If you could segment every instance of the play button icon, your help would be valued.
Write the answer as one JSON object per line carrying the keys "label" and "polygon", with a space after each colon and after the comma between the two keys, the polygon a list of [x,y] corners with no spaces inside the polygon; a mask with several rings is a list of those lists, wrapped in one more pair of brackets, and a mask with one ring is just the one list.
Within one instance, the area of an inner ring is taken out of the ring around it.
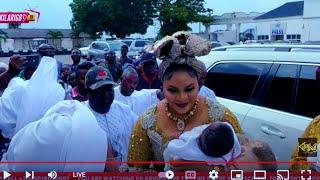
{"label": "play button icon", "polygon": [[4,180],[11,176],[11,174],[6,171],[3,171],[3,178]]}
{"label": "play button icon", "polygon": [[174,178],[174,172],[169,170],[170,171],[166,171],[165,173],[165,177],[170,180]]}

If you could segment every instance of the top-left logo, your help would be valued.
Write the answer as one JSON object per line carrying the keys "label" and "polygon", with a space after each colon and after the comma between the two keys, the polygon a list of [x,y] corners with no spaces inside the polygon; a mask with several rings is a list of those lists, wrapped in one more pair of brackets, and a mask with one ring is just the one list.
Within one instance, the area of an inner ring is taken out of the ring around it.
{"label": "top-left logo", "polygon": [[24,12],[0,12],[0,23],[26,23],[38,21],[40,16],[40,12],[33,10],[29,9],[31,10],[27,10]]}

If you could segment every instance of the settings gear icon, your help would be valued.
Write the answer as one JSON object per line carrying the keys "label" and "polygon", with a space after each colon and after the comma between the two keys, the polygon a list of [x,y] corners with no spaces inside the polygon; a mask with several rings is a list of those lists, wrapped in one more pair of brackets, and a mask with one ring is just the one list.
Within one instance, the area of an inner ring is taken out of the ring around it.
{"label": "settings gear icon", "polygon": [[209,173],[209,177],[211,180],[215,180],[218,179],[218,172],[215,170],[211,170]]}

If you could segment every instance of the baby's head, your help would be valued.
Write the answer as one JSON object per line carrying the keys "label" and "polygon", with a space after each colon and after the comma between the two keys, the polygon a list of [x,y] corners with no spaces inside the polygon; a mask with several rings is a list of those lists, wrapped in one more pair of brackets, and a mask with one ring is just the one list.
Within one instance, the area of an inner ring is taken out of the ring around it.
{"label": "baby's head", "polygon": [[201,150],[205,155],[213,157],[221,157],[229,153],[232,149],[234,145],[234,133],[232,129],[227,123],[219,122],[215,122],[206,128],[199,137],[198,142],[198,144]]}

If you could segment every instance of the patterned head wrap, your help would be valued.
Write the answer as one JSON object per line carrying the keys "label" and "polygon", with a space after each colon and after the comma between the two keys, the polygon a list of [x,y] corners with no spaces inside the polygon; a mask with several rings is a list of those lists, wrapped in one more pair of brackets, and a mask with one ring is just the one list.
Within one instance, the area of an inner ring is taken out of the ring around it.
{"label": "patterned head wrap", "polygon": [[156,55],[162,62],[159,68],[159,77],[163,82],[163,77],[165,72],[171,65],[176,64],[180,64],[187,65],[194,69],[197,73],[199,78],[201,73],[201,69],[200,62],[196,58],[196,56],[202,56],[206,55],[210,52],[212,47],[211,43],[207,40],[200,37],[189,32],[181,31],[175,33],[171,36],[166,36],[154,45],[154,51]]}

